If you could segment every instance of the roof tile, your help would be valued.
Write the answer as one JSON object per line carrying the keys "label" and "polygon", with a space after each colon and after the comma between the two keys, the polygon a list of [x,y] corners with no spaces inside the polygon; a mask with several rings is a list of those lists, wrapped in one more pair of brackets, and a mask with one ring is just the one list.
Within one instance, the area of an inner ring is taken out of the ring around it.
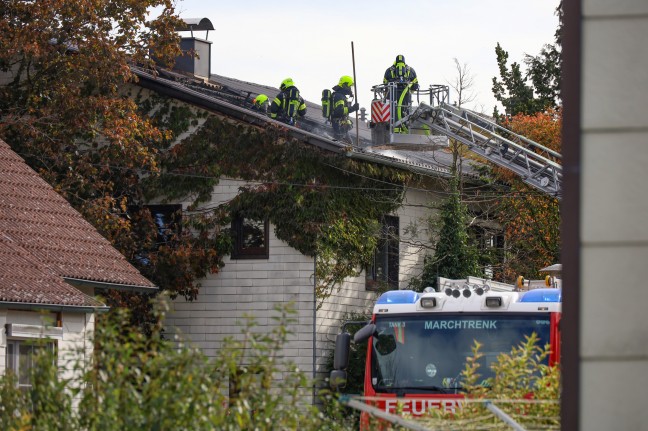
{"label": "roof tile", "polygon": [[[153,284],[139,273],[118,251],[63,198],[19,157],[4,141],[0,140],[0,224],[0,253],[3,270],[0,274],[0,297],[4,300],[23,298],[22,294],[38,299],[28,288],[22,293],[16,292],[18,286],[26,287],[11,275],[13,265],[23,271],[28,271],[26,262],[39,263],[35,270],[39,275],[29,273],[32,281],[40,277],[39,285],[59,289],[60,285],[52,280],[49,273],[43,271],[44,267],[58,276],[128,286],[155,288]],[[22,260],[9,259],[17,249],[21,250]],[[7,285],[13,291],[12,295],[7,293]]]}

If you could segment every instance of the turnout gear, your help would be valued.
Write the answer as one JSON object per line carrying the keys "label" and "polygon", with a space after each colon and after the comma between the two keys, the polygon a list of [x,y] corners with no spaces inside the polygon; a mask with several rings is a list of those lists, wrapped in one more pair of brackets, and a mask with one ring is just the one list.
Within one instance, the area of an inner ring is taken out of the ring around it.
{"label": "turnout gear", "polygon": [[267,112],[268,102],[268,96],[264,94],[259,94],[253,99],[252,104],[252,108],[253,110],[265,113]]}
{"label": "turnout gear", "polygon": [[292,78],[287,78],[282,81],[280,87],[281,91],[274,99],[270,107],[270,117],[277,120],[284,122],[291,125],[296,125],[297,116],[302,117],[306,115],[306,105],[303,98],[299,95],[299,91],[294,85]]}
{"label": "turnout gear", "polygon": [[353,128],[352,123],[349,118],[349,114],[358,110],[360,105],[356,102],[352,104],[353,92],[351,88],[353,85],[353,79],[348,76],[342,76],[339,81],[339,84],[333,87],[333,91],[331,97],[331,104],[332,106],[330,119],[333,127],[334,138],[351,142],[348,132]]}
{"label": "turnout gear", "polygon": [[395,119],[398,120],[402,119],[403,115],[407,113],[411,104],[411,92],[419,89],[418,79],[415,70],[405,63],[405,59],[403,55],[397,55],[393,65],[385,71],[383,84],[396,83],[396,86],[393,103],[395,103]]}

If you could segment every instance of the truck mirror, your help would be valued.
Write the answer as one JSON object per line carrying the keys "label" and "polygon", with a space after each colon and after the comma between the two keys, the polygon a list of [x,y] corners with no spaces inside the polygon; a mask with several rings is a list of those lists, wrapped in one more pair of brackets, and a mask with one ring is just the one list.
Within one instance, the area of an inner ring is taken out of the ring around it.
{"label": "truck mirror", "polygon": [[356,332],[354,336],[354,343],[358,344],[363,342],[367,340],[376,333],[376,325],[374,324],[368,324],[361,329]]}
{"label": "truck mirror", "polygon": [[332,370],[330,374],[329,383],[331,389],[335,390],[345,388],[347,380],[347,375],[346,371],[342,370]]}
{"label": "truck mirror", "polygon": [[349,362],[350,342],[350,335],[347,331],[336,335],[336,341],[334,353],[334,370],[346,370],[348,366]]}

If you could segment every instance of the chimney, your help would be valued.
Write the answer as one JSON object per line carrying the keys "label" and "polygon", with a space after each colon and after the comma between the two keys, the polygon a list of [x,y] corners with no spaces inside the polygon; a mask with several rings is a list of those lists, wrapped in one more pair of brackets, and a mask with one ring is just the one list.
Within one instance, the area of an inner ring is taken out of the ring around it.
{"label": "chimney", "polygon": [[[211,42],[207,40],[209,30],[214,30],[213,23],[207,18],[188,18],[183,20],[185,25],[175,30],[179,32],[191,32],[191,37],[181,37],[180,46],[183,52],[195,52],[196,56],[188,54],[177,57],[174,68],[176,70],[190,73],[197,77],[205,78],[209,79],[211,72]],[[205,38],[203,39],[196,37],[193,32],[205,31]]]}

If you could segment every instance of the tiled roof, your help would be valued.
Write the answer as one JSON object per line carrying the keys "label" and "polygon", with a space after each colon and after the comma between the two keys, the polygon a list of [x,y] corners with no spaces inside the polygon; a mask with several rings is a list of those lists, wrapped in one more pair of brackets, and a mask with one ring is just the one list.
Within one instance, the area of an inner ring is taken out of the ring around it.
{"label": "tiled roof", "polygon": [[[29,279],[50,279],[48,273],[42,270],[46,268],[59,277],[111,284],[120,287],[156,288],[153,284],[139,273],[107,240],[59,195],[4,142],[0,139],[0,234],[4,238],[0,243],[3,269],[8,267],[4,257],[21,249],[22,264],[13,262],[25,271],[30,267],[23,262],[29,261],[38,263]],[[0,280],[3,300],[21,299],[20,292],[13,292],[12,282],[5,284],[8,279],[3,276]],[[59,285],[52,283],[51,287]]]}
{"label": "tiled roof", "polygon": [[[151,79],[146,73],[135,67],[131,68],[139,76],[141,85],[147,86],[147,81],[155,82],[155,89],[168,88],[170,96],[200,104],[210,99],[221,103],[221,108],[229,104],[242,108],[249,108],[251,100],[260,93],[264,93],[272,99],[280,90],[271,86],[254,83],[214,74],[210,75],[208,85],[199,79],[195,80],[184,74],[164,69],[159,70],[160,75]],[[352,148],[352,156],[381,164],[392,165],[409,170],[433,176],[450,176],[453,159],[452,154],[446,150],[431,150],[421,146],[417,149],[405,145],[390,148],[376,147],[372,145],[371,131],[366,122],[355,122],[355,116],[349,116],[355,126],[350,134],[355,138],[358,130],[359,144]],[[300,120],[300,130],[306,134],[311,134],[323,142],[331,145],[318,145],[329,150],[343,152],[348,151],[348,145],[333,139],[331,127],[321,115],[321,106],[306,99],[307,111],[306,116]],[[463,164],[463,173],[468,178],[477,176],[477,172],[472,165],[474,161]],[[256,113],[238,116],[244,121],[256,120]],[[318,144],[317,139],[311,139],[307,136],[301,138],[306,142]],[[265,117],[265,122],[272,122],[269,117]],[[438,139],[446,140],[445,136]]]}
{"label": "tiled roof", "polygon": [[28,304],[51,305],[86,307],[103,307],[104,305],[65,282],[60,276],[44,265],[40,263],[26,250],[4,235],[0,233],[0,259],[2,263],[0,267],[0,302],[6,302]]}

